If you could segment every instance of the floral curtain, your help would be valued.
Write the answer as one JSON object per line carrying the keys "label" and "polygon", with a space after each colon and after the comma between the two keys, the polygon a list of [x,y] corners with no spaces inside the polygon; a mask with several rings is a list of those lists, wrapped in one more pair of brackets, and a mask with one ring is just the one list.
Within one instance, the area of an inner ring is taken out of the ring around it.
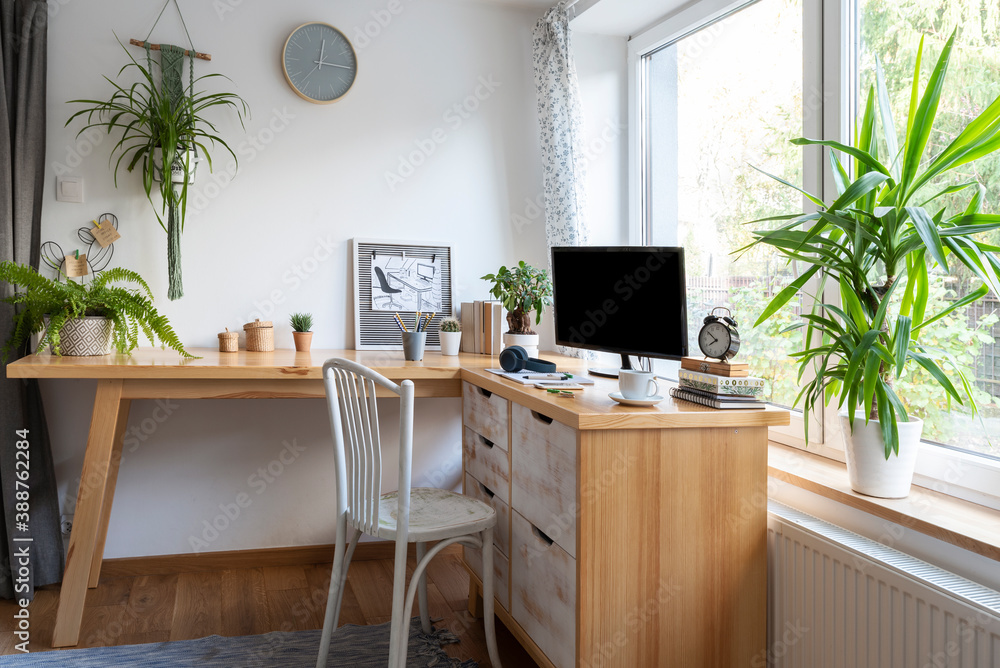
{"label": "floral curtain", "polygon": [[533,29],[533,56],[542,154],[546,211],[546,233],[548,245],[585,245],[588,240],[588,231],[585,219],[585,160],[583,148],[581,104],[575,64],[571,49],[571,34],[565,1],[548,10]]}

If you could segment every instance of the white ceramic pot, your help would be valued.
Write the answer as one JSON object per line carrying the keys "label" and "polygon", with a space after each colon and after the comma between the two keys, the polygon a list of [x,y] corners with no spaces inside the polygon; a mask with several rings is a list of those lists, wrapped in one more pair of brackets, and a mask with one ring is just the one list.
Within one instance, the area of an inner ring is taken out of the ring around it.
{"label": "white ceramic pot", "polygon": [[[171,169],[171,182],[180,184],[184,182],[184,154],[178,151]],[[162,150],[156,147],[153,152],[153,177],[156,182],[163,182],[162,171]],[[196,182],[197,167],[200,159],[195,151],[189,149],[188,153],[190,162],[190,174],[188,183],[192,184]]]}
{"label": "white ceramic pot", "polygon": [[459,354],[462,334],[461,332],[446,332],[443,331],[439,332],[441,353],[444,355],[454,356]]}
{"label": "white ceramic pot", "polygon": [[60,332],[60,351],[63,356],[92,356],[109,354],[111,350],[111,342],[113,326],[113,322],[102,316],[87,316],[77,319],[67,320]]}
{"label": "white ceramic pot", "polygon": [[888,461],[885,457],[884,447],[879,421],[870,420],[866,426],[863,415],[856,416],[852,435],[849,419],[846,412],[841,412],[840,416],[850,483],[853,490],[865,495],[883,498],[904,498],[909,495],[923,424],[922,420],[911,418],[909,422],[898,422],[899,446],[899,455],[891,454]]}
{"label": "white ceramic pot", "polygon": [[527,353],[528,357],[534,358],[538,357],[539,334],[534,334],[526,335],[506,333],[503,335],[504,347],[517,346],[524,348]]}

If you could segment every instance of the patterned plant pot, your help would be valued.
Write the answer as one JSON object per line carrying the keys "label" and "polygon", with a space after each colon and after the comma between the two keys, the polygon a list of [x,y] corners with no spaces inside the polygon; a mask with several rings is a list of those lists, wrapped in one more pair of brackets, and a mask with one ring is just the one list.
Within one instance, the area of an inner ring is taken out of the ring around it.
{"label": "patterned plant pot", "polygon": [[111,350],[113,323],[110,319],[102,316],[86,316],[82,318],[67,321],[60,332],[60,353],[65,356],[92,356],[109,354]]}

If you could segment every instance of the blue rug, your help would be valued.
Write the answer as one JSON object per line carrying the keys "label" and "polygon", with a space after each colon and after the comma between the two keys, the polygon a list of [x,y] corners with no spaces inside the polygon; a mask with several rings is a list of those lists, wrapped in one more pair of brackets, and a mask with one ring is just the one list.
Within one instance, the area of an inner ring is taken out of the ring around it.
{"label": "blue rug", "polygon": [[[0,657],[0,666],[52,668],[296,668],[313,668],[316,662],[321,630],[274,632],[262,635],[235,637],[211,636],[201,639],[109,647],[51,651]],[[385,668],[388,660],[389,623],[376,626],[343,625],[332,636],[328,667]],[[478,664],[471,660],[464,662],[448,657],[440,647],[444,644],[458,642],[458,638],[446,630],[438,630],[428,636],[419,631],[419,618],[412,622],[407,659],[407,668],[475,668]]]}

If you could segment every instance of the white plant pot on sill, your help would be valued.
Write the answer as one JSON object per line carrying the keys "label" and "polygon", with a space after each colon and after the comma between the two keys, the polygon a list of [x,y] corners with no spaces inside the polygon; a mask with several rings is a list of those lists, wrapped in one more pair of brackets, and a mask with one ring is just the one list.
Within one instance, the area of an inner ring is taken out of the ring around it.
{"label": "white plant pot on sill", "polygon": [[516,346],[520,346],[525,349],[528,357],[533,358],[537,358],[538,354],[539,334],[533,334],[528,335],[520,334],[516,334],[506,333],[503,335],[504,347]]}
{"label": "white plant pot on sill", "polygon": [[909,493],[912,482],[917,454],[919,447],[923,421],[912,417],[909,422],[898,422],[899,454],[892,454],[886,460],[880,425],[877,420],[870,420],[866,426],[863,415],[856,415],[853,434],[846,411],[840,413],[841,424],[845,445],[845,451],[851,488],[858,493],[881,498],[905,498]]}
{"label": "white plant pot on sill", "polygon": [[[177,151],[174,162],[171,168],[171,183],[184,184],[184,162],[185,158],[183,152]],[[163,182],[162,167],[162,149],[156,147],[153,151],[153,177],[154,181]],[[190,165],[189,185],[196,182],[197,168],[200,158],[195,150],[188,150],[187,152]]]}

